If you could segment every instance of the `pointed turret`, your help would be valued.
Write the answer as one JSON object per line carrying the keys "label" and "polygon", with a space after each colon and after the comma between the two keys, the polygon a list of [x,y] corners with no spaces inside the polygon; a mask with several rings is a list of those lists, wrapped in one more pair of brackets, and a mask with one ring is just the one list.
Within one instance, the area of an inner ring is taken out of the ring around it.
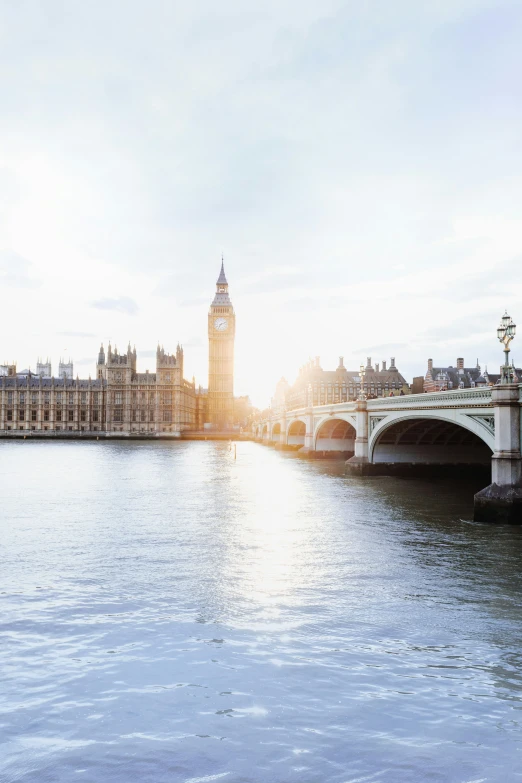
{"label": "pointed turret", "polygon": [[220,273],[217,281],[217,285],[228,285],[224,269],[224,264],[223,255],[222,257],[222,261]]}
{"label": "pointed turret", "polygon": [[104,365],[105,363],[105,355],[103,343],[101,343],[101,344],[98,357],[98,365]]}
{"label": "pointed turret", "polygon": [[228,291],[228,283],[225,274],[223,256],[220,273],[216,285],[216,294],[212,303],[212,306],[223,305],[230,306],[231,304]]}

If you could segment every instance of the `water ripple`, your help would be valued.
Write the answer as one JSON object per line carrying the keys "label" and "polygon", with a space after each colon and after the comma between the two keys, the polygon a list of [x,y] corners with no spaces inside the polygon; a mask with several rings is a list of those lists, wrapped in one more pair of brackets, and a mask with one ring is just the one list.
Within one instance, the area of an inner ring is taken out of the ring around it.
{"label": "water ripple", "polygon": [[236,783],[420,783],[491,783],[522,780],[519,760],[522,737],[522,531],[470,524],[473,487],[459,483],[346,478],[337,462],[309,464],[254,444],[239,443],[235,462],[221,443],[0,443],[0,477],[3,501],[0,558],[0,778],[3,783],[68,783],[72,780],[114,783],[202,783],[221,779]]}

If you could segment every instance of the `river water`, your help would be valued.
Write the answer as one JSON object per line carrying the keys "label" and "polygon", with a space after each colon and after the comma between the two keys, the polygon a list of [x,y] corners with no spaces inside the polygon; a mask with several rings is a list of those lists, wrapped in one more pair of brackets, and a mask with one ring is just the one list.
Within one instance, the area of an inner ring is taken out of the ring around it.
{"label": "river water", "polygon": [[478,525],[471,521],[473,486],[456,482],[344,477],[339,462],[306,462],[253,443],[238,443],[236,460],[225,443],[49,443],[20,441],[0,443],[0,781],[33,783],[205,783],[317,783],[522,781],[522,533],[518,528]]}

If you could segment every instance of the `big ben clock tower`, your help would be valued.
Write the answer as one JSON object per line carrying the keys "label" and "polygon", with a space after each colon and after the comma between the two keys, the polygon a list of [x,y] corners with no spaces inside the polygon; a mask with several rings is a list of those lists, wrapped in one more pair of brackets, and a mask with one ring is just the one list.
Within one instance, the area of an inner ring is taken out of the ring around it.
{"label": "big ben clock tower", "polygon": [[208,314],[209,356],[209,370],[208,393],[209,419],[215,429],[220,431],[231,429],[233,424],[233,406],[234,400],[233,391],[235,316],[232,304],[229,297],[227,281],[222,260],[221,270],[217,283],[216,293]]}

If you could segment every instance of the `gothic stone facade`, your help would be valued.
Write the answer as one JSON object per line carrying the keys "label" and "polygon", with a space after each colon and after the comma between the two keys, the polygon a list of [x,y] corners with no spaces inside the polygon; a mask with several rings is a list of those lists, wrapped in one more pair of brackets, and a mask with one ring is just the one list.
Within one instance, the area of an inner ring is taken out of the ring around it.
{"label": "gothic stone facade", "polygon": [[[183,348],[178,344],[175,354],[168,354],[158,345],[155,373],[138,373],[136,365],[136,350],[129,345],[127,351],[121,354],[109,344],[107,354],[101,345],[94,379],[74,379],[72,363],[60,362],[59,377],[52,377],[50,360],[38,361],[36,374],[28,370],[17,372],[15,364],[0,365],[0,435],[14,431],[40,431],[59,434],[65,432],[140,435],[180,434],[184,431],[202,430],[210,424],[216,430],[230,430],[234,424],[234,359],[235,313],[228,291],[228,284],[222,262],[215,293],[208,315],[209,359],[209,381],[207,390],[185,380],[183,376]],[[248,418],[243,411],[242,420]]]}
{"label": "gothic stone facade", "polygon": [[171,355],[158,346],[156,358],[156,373],[138,373],[136,367],[136,349],[129,346],[126,353],[120,354],[109,345],[106,358],[103,345],[99,352],[95,379],[75,379],[64,376],[57,378],[30,374],[24,375],[11,374],[0,377],[0,433],[16,430],[63,432],[142,434],[173,434],[196,428],[198,420],[198,397],[194,384],[183,379],[183,349],[178,345],[176,353]]}

